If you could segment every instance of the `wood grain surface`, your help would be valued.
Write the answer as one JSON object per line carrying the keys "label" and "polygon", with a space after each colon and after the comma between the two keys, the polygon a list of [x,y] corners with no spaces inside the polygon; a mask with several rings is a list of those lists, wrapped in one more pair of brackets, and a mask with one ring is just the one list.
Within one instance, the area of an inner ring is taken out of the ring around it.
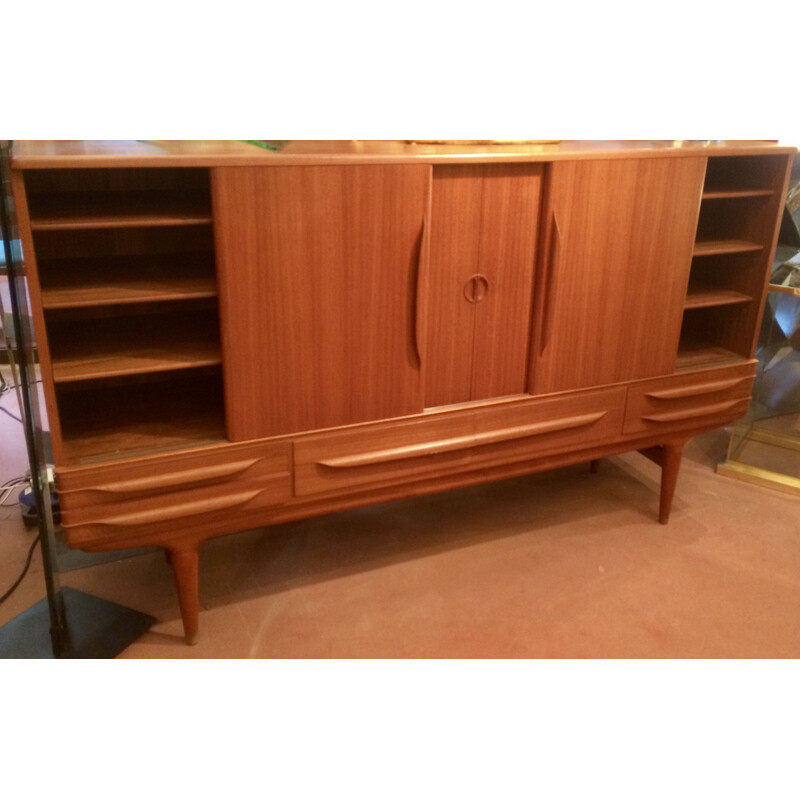
{"label": "wood grain surface", "polygon": [[220,302],[229,437],[235,441],[406,415],[422,411],[420,365],[415,344],[417,279],[430,171],[427,167],[371,167],[235,168],[214,170],[212,180],[220,280]]}
{"label": "wood grain surface", "polygon": [[519,163],[529,161],[551,162],[563,160],[650,158],[654,156],[669,158],[698,157],[729,154],[741,156],[752,154],[793,153],[797,149],[791,145],[760,140],[743,141],[639,140],[565,140],[555,144],[448,145],[418,144],[395,140],[342,140],[292,141],[275,153],[238,141],[108,141],[67,141],[37,140],[14,142],[12,167],[20,169],[116,167],[289,166],[395,163],[399,164],[428,163]]}
{"label": "wood grain surface", "polygon": [[381,486],[425,475],[430,477],[473,467],[527,458],[564,448],[579,448],[591,441],[614,438],[621,433],[626,388],[619,387],[595,392],[579,392],[567,397],[534,399],[530,397],[483,408],[465,408],[405,421],[307,437],[295,443],[295,491],[298,496],[323,493],[352,491],[365,486]]}
{"label": "wood grain surface", "polygon": [[531,390],[535,393],[548,393],[670,373],[674,366],[687,287],[705,167],[705,158],[674,160],[655,159],[561,163],[552,165],[547,225],[558,232],[558,247],[548,252],[552,277],[543,300],[543,313],[550,318],[549,340],[544,340],[540,331],[533,353]]}
{"label": "wood grain surface", "polygon": [[[526,386],[530,323],[542,169],[540,165],[434,167],[431,221],[431,243],[425,352],[425,407],[524,393]],[[477,296],[471,285],[475,282],[480,288]]]}

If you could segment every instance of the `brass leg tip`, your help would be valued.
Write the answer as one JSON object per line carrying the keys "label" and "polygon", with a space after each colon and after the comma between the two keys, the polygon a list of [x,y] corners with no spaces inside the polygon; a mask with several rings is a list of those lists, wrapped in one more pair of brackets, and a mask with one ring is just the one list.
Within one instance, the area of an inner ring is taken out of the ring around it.
{"label": "brass leg tip", "polygon": [[189,646],[195,646],[198,642],[198,633],[192,634],[186,634],[185,639],[185,643]]}

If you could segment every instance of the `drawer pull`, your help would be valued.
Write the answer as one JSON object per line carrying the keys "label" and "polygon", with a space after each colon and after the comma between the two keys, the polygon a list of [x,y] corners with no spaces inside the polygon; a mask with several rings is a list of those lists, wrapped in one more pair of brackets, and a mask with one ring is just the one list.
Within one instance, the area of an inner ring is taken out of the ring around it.
{"label": "drawer pull", "polygon": [[422,226],[419,241],[419,250],[416,267],[413,329],[413,342],[418,366],[421,367],[423,360],[423,344],[425,340],[424,328],[425,318],[424,320],[423,302],[427,260],[429,228],[427,208],[422,221]]}
{"label": "drawer pull", "polygon": [[217,480],[238,475],[264,459],[256,458],[249,460],[202,467],[166,474],[156,474],[143,477],[79,489],[61,490],[60,494],[65,495],[75,492],[93,491],[108,494],[125,495],[190,486],[207,481]]}
{"label": "drawer pull", "polygon": [[512,440],[590,425],[598,421],[607,415],[607,410],[576,416],[518,426],[482,433],[462,436],[414,445],[405,446],[318,461],[317,465],[334,468],[344,468],[371,465],[456,451],[478,446]]}
{"label": "drawer pull", "polygon": [[555,211],[552,212],[549,251],[546,266],[546,286],[544,290],[545,297],[544,308],[544,319],[541,336],[540,349],[540,354],[543,354],[549,342],[554,312],[556,285],[558,274],[558,267],[560,260],[560,243],[561,237]]}
{"label": "drawer pull", "polygon": [[166,521],[216,512],[234,508],[245,505],[267,489],[257,489],[216,498],[209,498],[199,501],[166,506],[83,522],[72,525],[62,520],[62,526],[72,530],[85,526],[136,526]]}
{"label": "drawer pull", "polygon": [[695,418],[699,416],[705,416],[726,411],[744,403],[749,402],[750,396],[737,399],[731,401],[679,411],[662,413],[642,416],[642,420],[650,422],[670,422],[686,420]]}
{"label": "drawer pull", "polygon": [[675,399],[695,396],[712,393],[735,387],[745,381],[752,381],[752,376],[719,381],[711,382],[673,389],[667,389],[645,393],[646,397],[654,399]]}

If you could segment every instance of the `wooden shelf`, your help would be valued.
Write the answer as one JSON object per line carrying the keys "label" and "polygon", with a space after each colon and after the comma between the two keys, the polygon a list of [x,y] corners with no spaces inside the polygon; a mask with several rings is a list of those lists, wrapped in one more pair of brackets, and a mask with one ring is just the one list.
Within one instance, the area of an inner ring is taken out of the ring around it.
{"label": "wooden shelf", "polygon": [[716,188],[710,187],[703,190],[702,199],[705,200],[753,197],[771,196],[775,192],[770,189],[729,189],[720,187]]}
{"label": "wooden shelf", "polygon": [[109,257],[86,259],[69,259],[40,263],[39,267],[42,281],[42,301],[45,309],[74,308],[215,297],[217,293],[213,264],[209,254],[194,254]]}
{"label": "wooden shelf", "polygon": [[701,256],[719,254],[729,254],[762,250],[763,246],[757,243],[743,240],[729,239],[731,240],[709,240],[696,242],[694,247],[693,256]]}
{"label": "wooden shelf", "polygon": [[166,226],[210,224],[212,218],[207,198],[179,193],[145,192],[105,192],[101,193],[56,193],[31,198],[31,227],[34,231]]}
{"label": "wooden shelf", "polygon": [[225,440],[221,379],[218,372],[208,377],[167,381],[168,387],[161,383],[96,388],[67,393],[59,400],[64,454],[67,463],[79,463],[91,460],[105,460],[202,445]]}
{"label": "wooden shelf", "polygon": [[675,365],[675,371],[680,371],[706,367],[710,366],[742,362],[747,361],[743,357],[721,347],[702,341],[686,341],[682,340],[678,352]]}
{"label": "wooden shelf", "polygon": [[61,323],[57,334],[51,337],[51,357],[54,382],[60,383],[181,370],[219,364],[221,359],[216,322],[205,326],[199,325],[196,317],[152,315],[144,318],[110,319],[94,320],[70,324],[68,332],[61,334],[66,323]]}
{"label": "wooden shelf", "polygon": [[737,291],[710,286],[698,285],[690,285],[685,304],[685,309],[689,309],[719,306],[750,302],[752,301],[752,297]]}

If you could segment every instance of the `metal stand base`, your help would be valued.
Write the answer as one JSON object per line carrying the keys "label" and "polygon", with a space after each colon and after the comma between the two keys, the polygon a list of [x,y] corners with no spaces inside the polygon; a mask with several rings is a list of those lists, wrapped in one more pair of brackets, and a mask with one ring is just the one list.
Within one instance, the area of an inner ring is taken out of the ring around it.
{"label": "metal stand base", "polygon": [[[64,604],[67,632],[64,652],[60,657],[71,658],[112,658],[118,655],[150,628],[157,621],[154,617],[64,586],[61,591]],[[51,622],[47,599],[43,599],[0,628],[0,658],[55,658],[50,632]]]}

